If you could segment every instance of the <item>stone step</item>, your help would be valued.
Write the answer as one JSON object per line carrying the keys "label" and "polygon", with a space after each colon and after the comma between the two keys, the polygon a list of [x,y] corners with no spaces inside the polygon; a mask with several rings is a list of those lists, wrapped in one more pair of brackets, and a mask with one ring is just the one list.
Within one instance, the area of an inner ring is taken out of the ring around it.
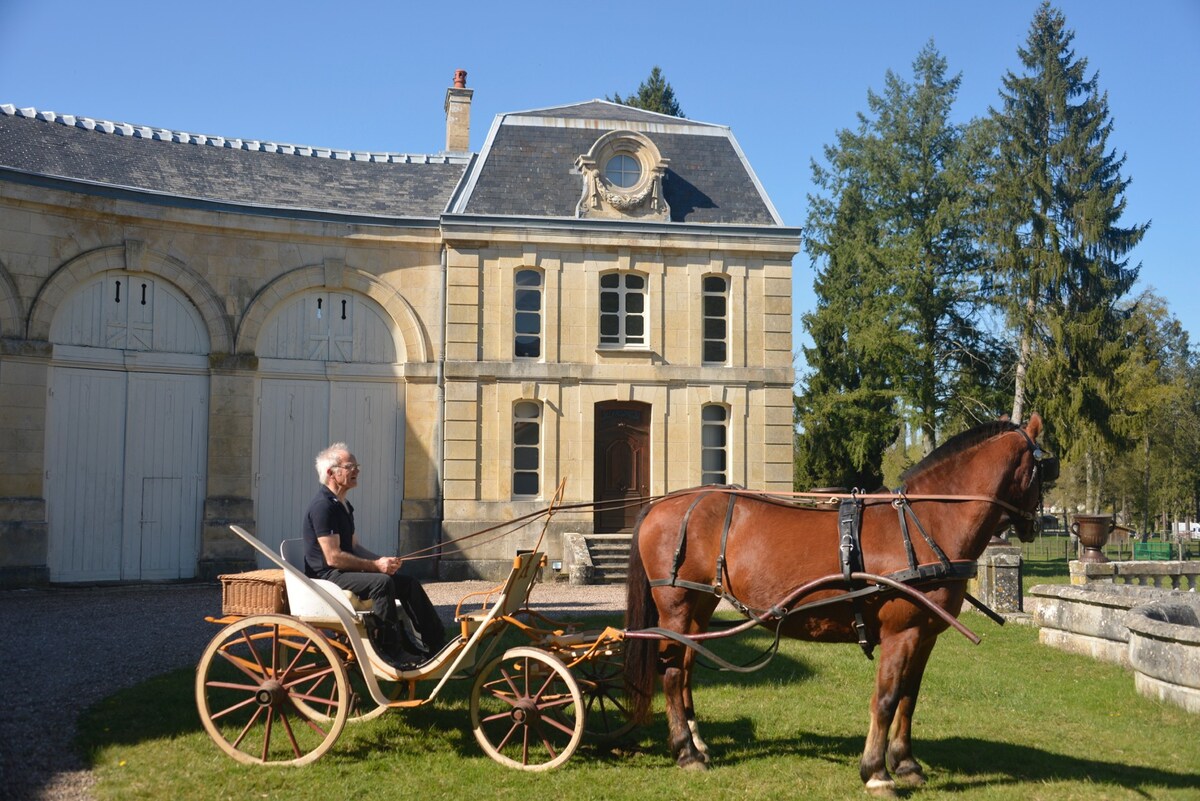
{"label": "stone step", "polygon": [[629,553],[629,549],[600,549],[589,546],[589,552],[592,556],[594,562],[606,559],[624,561],[628,559]]}
{"label": "stone step", "polygon": [[632,540],[632,532],[619,532],[607,534],[592,534],[585,537],[590,557],[594,567],[593,582],[607,584],[622,584],[626,582],[629,553]]}
{"label": "stone step", "polygon": [[624,569],[616,570],[610,570],[598,567],[593,575],[594,582],[606,584],[625,584],[627,579],[627,574]]}

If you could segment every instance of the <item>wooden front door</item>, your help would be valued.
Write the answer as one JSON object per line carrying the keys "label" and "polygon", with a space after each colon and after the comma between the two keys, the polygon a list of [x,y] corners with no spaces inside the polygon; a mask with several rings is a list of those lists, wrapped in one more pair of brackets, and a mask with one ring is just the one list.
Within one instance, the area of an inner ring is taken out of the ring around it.
{"label": "wooden front door", "polygon": [[595,488],[594,497],[597,504],[594,523],[596,532],[613,532],[632,529],[641,507],[641,501],[649,497],[650,405],[641,403],[612,401],[597,404],[595,416]]}

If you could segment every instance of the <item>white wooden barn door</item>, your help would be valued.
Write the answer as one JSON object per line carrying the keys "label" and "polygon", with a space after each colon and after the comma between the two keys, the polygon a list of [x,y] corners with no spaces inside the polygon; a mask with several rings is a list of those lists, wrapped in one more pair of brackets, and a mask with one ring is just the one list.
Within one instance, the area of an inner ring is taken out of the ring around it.
{"label": "white wooden barn door", "polygon": [[143,373],[128,373],[129,382],[125,442],[124,561],[123,578],[162,579],[193,577],[197,563],[198,533],[195,529],[202,517],[206,468],[208,376]]}
{"label": "white wooden barn door", "polygon": [[161,281],[122,273],[111,273],[77,289],[61,306],[50,331],[55,350],[49,385],[46,455],[46,486],[49,539],[48,566],[52,582],[177,579],[195,576],[205,484],[208,413],[207,334],[198,313],[178,291]]}
{"label": "white wooden barn door", "polygon": [[123,372],[88,369],[54,368],[48,403],[48,422],[46,456],[47,512],[49,524],[48,565],[51,581],[117,580],[121,578],[123,527],[124,443],[127,381]]}
{"label": "white wooden barn door", "polygon": [[376,366],[394,364],[398,351],[387,315],[371,300],[354,294],[314,291],[286,301],[264,326],[257,351],[263,376],[258,399],[255,451],[255,512],[258,537],[275,551],[282,540],[301,536],[304,512],[319,488],[313,458],[331,442],[346,441],[363,467],[358,487],[350,493],[359,539],[370,550],[383,554],[396,554],[403,491],[404,439],[405,428],[403,387],[389,371]]}

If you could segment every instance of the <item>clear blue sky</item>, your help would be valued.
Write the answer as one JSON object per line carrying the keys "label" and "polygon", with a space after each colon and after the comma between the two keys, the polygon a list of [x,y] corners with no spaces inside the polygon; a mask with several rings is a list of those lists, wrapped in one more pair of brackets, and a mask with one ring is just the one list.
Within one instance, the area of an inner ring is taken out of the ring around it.
{"label": "clear blue sky", "polygon": [[[444,148],[443,98],[457,68],[467,69],[473,90],[472,149],[479,150],[495,114],[563,104],[634,91],[656,63],[662,67],[688,117],[730,126],[787,225],[803,225],[811,184],[810,163],[840,128],[854,127],[869,88],[880,89],[887,69],[910,78],[912,60],[930,38],[963,80],[955,112],[963,120],[988,112],[1006,70],[1021,71],[1017,55],[1041,0],[945,0],[786,2],[692,0],[688,2],[519,2],[363,2],[217,3],[78,0],[0,0],[0,103],[196,133],[356,150],[432,153]],[[1132,178],[1124,223],[1153,221],[1134,258],[1143,264],[1139,288],[1152,287],[1167,300],[1173,313],[1200,343],[1200,283],[1197,235],[1200,213],[1200,0],[1061,0],[1055,4],[1076,34],[1075,49],[1099,75],[1116,126],[1109,145],[1128,156],[1123,175]],[[806,254],[793,262],[797,342],[802,341],[799,315],[813,307],[812,271]]]}

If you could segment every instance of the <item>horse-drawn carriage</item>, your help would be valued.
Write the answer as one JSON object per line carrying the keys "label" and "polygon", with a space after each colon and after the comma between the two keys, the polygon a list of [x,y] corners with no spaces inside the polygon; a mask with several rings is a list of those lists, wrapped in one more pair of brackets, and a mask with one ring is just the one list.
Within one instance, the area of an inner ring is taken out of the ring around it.
{"label": "horse-drawn carriage", "polygon": [[[332,747],[347,724],[373,718],[390,709],[417,707],[435,701],[451,679],[474,679],[470,697],[471,726],[482,749],[499,763],[525,770],[551,769],[569,759],[585,736],[612,737],[631,726],[621,701],[621,634],[615,629],[590,631],[546,619],[528,608],[528,596],[544,561],[543,553],[519,553],[507,580],[492,592],[463,598],[454,613],[459,632],[431,659],[410,669],[398,669],[380,656],[367,633],[368,611],[333,583],[304,576],[295,539],[283,542],[278,556],[242,528],[231,526],[235,533],[284,572],[287,610],[209,619],[224,626],[203,651],[196,675],[196,701],[205,730],[223,752],[243,763],[303,765],[317,760]],[[516,630],[526,636],[526,644],[497,653],[505,633]]]}
{"label": "horse-drawn carriage", "polygon": [[[450,678],[474,676],[469,713],[476,738],[490,757],[528,771],[554,767],[569,759],[587,730],[608,736],[626,731],[646,717],[659,676],[663,685],[673,756],[683,768],[701,769],[710,761],[695,715],[691,681],[698,653],[709,654],[703,643],[759,624],[789,637],[828,642],[857,642],[868,656],[880,649],[871,721],[859,772],[868,792],[893,796],[898,782],[917,786],[926,780],[911,748],[912,717],[925,666],[939,634],[951,626],[979,642],[956,618],[964,601],[972,601],[965,586],[992,535],[1010,526],[1023,541],[1036,535],[1042,491],[1057,475],[1057,460],[1036,443],[1043,424],[1036,414],[1024,428],[1007,422],[982,425],[951,439],[904,475],[905,487],[895,493],[767,495],[729,487],[701,487],[652,500],[639,519],[631,553],[625,630],[582,631],[580,626],[543,626],[525,603],[542,557],[536,553],[518,555],[511,575],[487,610],[456,614],[462,632],[440,653],[413,673],[398,673],[376,655],[364,635],[362,613],[239,530],[240,536],[285,570],[290,601],[314,601],[313,609],[230,620],[204,652],[195,688],[204,727],[222,749],[241,761],[304,764],[326,752],[349,719],[433,701]],[[722,632],[707,631],[722,599],[744,614],[748,622]],[[501,633],[515,628],[528,636],[529,643],[492,658]],[[431,692],[420,694],[418,688],[436,680]]]}

